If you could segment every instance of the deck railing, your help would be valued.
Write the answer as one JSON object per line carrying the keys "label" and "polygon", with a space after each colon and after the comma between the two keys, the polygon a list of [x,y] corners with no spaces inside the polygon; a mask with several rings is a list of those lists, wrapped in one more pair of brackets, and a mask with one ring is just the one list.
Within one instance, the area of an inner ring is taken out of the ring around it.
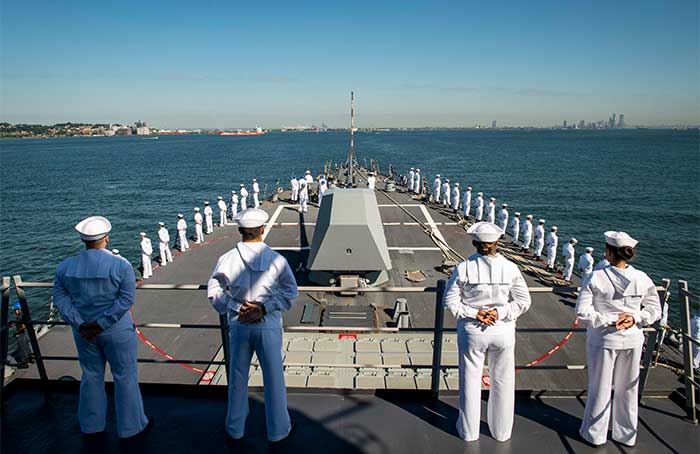
{"label": "deck railing", "polygon": [[[298,291],[331,293],[346,292],[369,293],[435,293],[435,319],[433,327],[421,328],[399,328],[385,327],[377,328],[336,326],[332,327],[286,326],[285,331],[358,333],[379,332],[416,332],[433,333],[433,356],[431,365],[402,364],[398,365],[352,364],[289,364],[285,365],[316,367],[357,368],[370,367],[393,368],[431,369],[431,394],[434,399],[439,398],[441,370],[457,367],[441,365],[442,341],[444,332],[456,332],[454,328],[444,328],[444,310],[442,304],[446,283],[440,279],[435,287],[371,287],[351,288],[308,286],[300,286]],[[64,321],[32,319],[25,288],[53,288],[52,282],[24,282],[20,276],[13,276],[14,287],[22,310],[22,321],[26,326],[38,373],[43,384],[49,380],[44,361],[78,361],[77,356],[42,355],[35,329],[36,325],[69,325]],[[229,358],[228,343],[228,324],[226,316],[220,315],[218,324],[145,323],[134,324],[139,328],[184,329],[197,329],[220,330],[224,361],[193,359],[161,359],[139,358],[138,363],[156,363],[224,366],[228,375]],[[9,340],[8,315],[10,295],[10,278],[2,277],[2,292],[0,353],[4,353],[0,362],[0,400],[4,381],[4,369]],[[641,369],[639,392],[641,398],[652,364],[652,358],[658,334],[662,329],[658,322],[652,327],[643,329],[648,333]],[[698,386],[693,374],[690,353],[684,354],[688,419],[695,420],[695,399],[694,386]],[[681,281],[678,294],[682,296],[681,312],[687,314],[682,322],[684,352],[691,351],[684,346],[696,341],[689,336],[688,297],[693,295],[687,291],[687,283]],[[207,286],[203,284],[144,284],[137,287],[139,291],[169,290],[178,291],[206,291]],[[548,328],[516,328],[516,332],[523,333],[585,332],[586,328],[568,327]],[[582,370],[587,366],[576,364],[558,365],[517,365],[515,369],[544,370],[560,369],[567,370]],[[580,290],[576,287],[530,287],[530,293],[563,293],[574,294]],[[657,287],[662,302],[666,301],[670,286],[670,280],[664,278],[663,285]]]}

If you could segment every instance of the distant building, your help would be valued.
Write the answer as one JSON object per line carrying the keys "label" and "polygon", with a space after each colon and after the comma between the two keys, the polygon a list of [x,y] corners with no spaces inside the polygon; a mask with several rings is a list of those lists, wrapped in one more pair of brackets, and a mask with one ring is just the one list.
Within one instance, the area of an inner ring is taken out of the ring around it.
{"label": "distant building", "polygon": [[136,128],[136,134],[139,135],[150,135],[150,128],[149,128],[146,126],[140,126]]}
{"label": "distant building", "polygon": [[563,122],[563,128],[566,129],[567,127],[567,122],[565,119]]}
{"label": "distant building", "polygon": [[495,129],[496,127],[497,129],[497,122],[498,121],[494,120],[492,122],[491,128]]}
{"label": "distant building", "polygon": [[621,113],[619,116],[619,120],[617,126],[619,128],[625,128],[624,116],[625,115]]}
{"label": "distant building", "polygon": [[584,120],[580,120],[579,125],[578,123],[578,128],[580,129],[584,129],[585,127],[585,122]]}

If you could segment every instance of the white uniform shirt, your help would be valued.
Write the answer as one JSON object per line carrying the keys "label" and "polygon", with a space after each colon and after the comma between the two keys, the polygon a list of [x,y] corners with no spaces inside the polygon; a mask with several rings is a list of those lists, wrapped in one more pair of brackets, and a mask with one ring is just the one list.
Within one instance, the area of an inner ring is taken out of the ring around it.
{"label": "white uniform shirt", "polygon": [[[618,349],[640,348],[644,341],[642,326],[652,324],[661,317],[661,307],[658,293],[652,280],[643,272],[629,265],[625,269],[609,266],[601,270],[596,270],[582,282],[581,290],[576,305],[577,317],[588,324],[587,335],[587,343],[594,347]],[[626,330],[617,330],[614,325],[619,315],[625,313],[631,314],[637,324]]]}
{"label": "white uniform shirt", "polygon": [[299,186],[299,182],[296,178],[292,178],[290,181],[290,184],[292,189],[297,189],[298,191]]}
{"label": "white uniform shirt", "polygon": [[465,207],[470,205],[471,204],[472,196],[472,191],[470,190],[465,190],[463,204]]}
{"label": "white uniform shirt", "polygon": [[494,222],[495,220],[495,205],[493,202],[489,202],[487,206],[487,210],[486,217],[489,222]]}
{"label": "white uniform shirt", "polygon": [[144,238],[140,243],[142,253],[147,255],[151,255],[153,252],[152,244],[150,239],[148,238]]}
{"label": "white uniform shirt", "polygon": [[306,174],[304,178],[307,183],[313,183],[313,178],[311,174]]}
{"label": "white uniform shirt", "polygon": [[509,213],[507,209],[506,210],[505,208],[500,211],[499,215],[499,219],[501,223],[502,229],[503,227],[504,231],[508,224]]}
{"label": "white uniform shirt", "polygon": [[517,266],[500,255],[492,256],[486,256],[476,253],[458,265],[453,272],[447,284],[444,300],[444,305],[460,323],[466,323],[466,330],[483,332],[485,325],[475,320],[479,310],[490,310],[495,308],[498,313],[498,319],[495,325],[485,329],[494,332],[507,327],[512,327],[518,317],[528,310],[532,301],[524,279]]}
{"label": "white uniform shirt", "polygon": [[578,268],[584,276],[586,276],[591,273],[592,274],[594,261],[593,257],[591,253],[586,253],[581,255],[578,262]]}
{"label": "white uniform shirt", "polygon": [[535,229],[535,239],[539,240],[544,238],[545,231],[543,226],[538,224],[538,225]]}
{"label": "white uniform shirt", "polygon": [[196,214],[195,212],[194,218],[195,224],[202,225],[203,223],[203,218],[201,214],[202,213],[197,212]]}
{"label": "white uniform shirt", "polygon": [[239,193],[241,197],[247,197],[249,193],[245,187],[241,187]]}
{"label": "white uniform shirt", "polygon": [[414,191],[420,189],[421,180],[421,176],[420,172],[416,172],[414,176]]}
{"label": "white uniform shirt", "polygon": [[[324,194],[328,188],[327,183],[328,182],[324,179],[321,179],[319,182],[319,192],[322,194]],[[368,179],[368,185],[369,183],[369,177]]]}
{"label": "white uniform shirt", "polygon": [[375,187],[376,177],[372,176],[368,176],[367,179],[368,188],[370,189],[374,189]]}
{"label": "white uniform shirt", "polygon": [[220,200],[217,203],[217,205],[220,211],[227,211],[227,206],[225,202],[226,201]]}
{"label": "white uniform shirt", "polygon": [[415,173],[414,170],[410,170],[408,174],[407,182],[411,188],[413,185]]}
{"label": "white uniform shirt", "polygon": [[229,321],[233,324],[238,323],[238,312],[245,301],[261,303],[267,312],[261,323],[246,325],[254,329],[282,329],[282,312],[290,309],[298,295],[297,283],[286,259],[262,242],[239,242],[235,248],[221,256],[208,283],[208,298],[219,314],[229,313]]}
{"label": "white uniform shirt", "polygon": [[259,184],[256,182],[252,184],[252,191],[255,193],[259,193]]}
{"label": "white uniform shirt", "polygon": [[520,220],[518,217],[514,217],[511,222],[511,230],[514,237],[517,233],[519,236],[520,228]]}
{"label": "white uniform shirt", "polygon": [[164,227],[161,227],[158,231],[158,235],[160,242],[164,243],[168,243],[170,240],[169,234],[168,230]]}
{"label": "white uniform shirt", "polygon": [[212,206],[206,206],[203,211],[205,216],[211,216],[213,215],[213,211],[211,207]]}
{"label": "white uniform shirt", "polygon": [[178,231],[182,231],[187,229],[187,224],[185,220],[183,219],[179,219],[176,227]]}
{"label": "white uniform shirt", "polygon": [[484,200],[482,196],[477,196],[476,200],[474,202],[473,207],[478,210],[480,209],[483,210],[484,204]]}
{"label": "white uniform shirt", "polygon": [[442,184],[442,193],[443,193],[446,200],[449,200],[450,196],[451,188],[449,184],[449,183],[446,182]]}
{"label": "white uniform shirt", "polygon": [[570,243],[567,243],[563,246],[562,251],[562,255],[565,261],[576,259],[575,258],[575,250],[574,245]]}
{"label": "white uniform shirt", "polygon": [[231,204],[234,205],[238,205],[239,201],[238,196],[237,194],[233,194],[231,197]]}
{"label": "white uniform shirt", "polygon": [[549,248],[553,248],[554,252],[555,251],[557,246],[558,246],[558,237],[556,233],[552,232],[550,232],[547,237],[546,240],[545,245]]}
{"label": "white uniform shirt", "polygon": [[532,228],[533,230],[532,222],[529,220],[527,218],[523,224],[522,232],[523,236],[531,238],[532,234]]}

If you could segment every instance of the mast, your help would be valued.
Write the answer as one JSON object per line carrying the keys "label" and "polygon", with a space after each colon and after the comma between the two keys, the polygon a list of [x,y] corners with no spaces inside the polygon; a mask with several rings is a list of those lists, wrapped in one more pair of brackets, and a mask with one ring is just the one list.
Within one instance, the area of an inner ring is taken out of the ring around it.
{"label": "mast", "polygon": [[355,128],[354,105],[354,92],[351,91],[351,127],[350,144],[348,156],[347,167],[347,175],[346,186],[354,187],[354,174],[353,170],[354,154],[354,136]]}

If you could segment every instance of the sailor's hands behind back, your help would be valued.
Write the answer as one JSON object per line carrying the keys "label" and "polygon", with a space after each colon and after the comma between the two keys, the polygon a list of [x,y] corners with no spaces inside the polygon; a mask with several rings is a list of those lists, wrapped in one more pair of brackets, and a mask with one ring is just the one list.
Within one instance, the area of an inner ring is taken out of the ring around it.
{"label": "sailor's hands behind back", "polygon": [[479,310],[476,317],[477,321],[485,325],[490,326],[494,325],[498,319],[498,314],[495,308],[490,310]]}
{"label": "sailor's hands behind back", "polygon": [[103,331],[102,327],[96,322],[85,322],[80,325],[78,329],[80,336],[86,340],[86,341],[90,342],[99,334]]}
{"label": "sailor's hands behind back", "polygon": [[635,325],[634,318],[629,314],[620,314],[616,322],[615,321],[615,326],[617,330],[625,330],[630,328]]}
{"label": "sailor's hands behind back", "polygon": [[239,311],[238,321],[242,323],[260,323],[263,318],[263,310],[261,305],[253,302],[245,302],[241,307]]}

